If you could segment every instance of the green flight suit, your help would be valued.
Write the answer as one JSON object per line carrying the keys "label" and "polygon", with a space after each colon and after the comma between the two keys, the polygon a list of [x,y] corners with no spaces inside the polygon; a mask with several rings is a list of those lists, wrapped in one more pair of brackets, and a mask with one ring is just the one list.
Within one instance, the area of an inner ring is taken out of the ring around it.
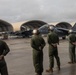
{"label": "green flight suit", "polygon": [[72,34],[72,32],[69,36],[69,52],[70,60],[72,63],[75,62],[75,45],[72,43],[76,42],[76,38],[75,34]]}
{"label": "green flight suit", "polygon": [[59,39],[58,35],[54,32],[49,32],[51,33],[48,33],[47,39],[49,46],[49,61],[50,65],[49,66],[51,70],[54,66],[54,57],[55,57],[57,62],[57,66],[60,67],[60,59],[58,55],[58,49],[56,45],[56,47],[51,44],[57,44],[55,43],[59,44]]}
{"label": "green flight suit", "polygon": [[[1,56],[2,55],[6,56],[9,52],[10,50],[8,46],[4,41],[0,40],[0,58]],[[3,59],[0,59],[0,74],[3,75],[8,75],[7,65],[4,57],[1,58]]]}
{"label": "green flight suit", "polygon": [[45,42],[43,38],[39,35],[33,35],[31,41],[31,46],[33,49],[33,63],[35,68],[35,72],[39,74],[43,72],[43,49],[45,45]]}

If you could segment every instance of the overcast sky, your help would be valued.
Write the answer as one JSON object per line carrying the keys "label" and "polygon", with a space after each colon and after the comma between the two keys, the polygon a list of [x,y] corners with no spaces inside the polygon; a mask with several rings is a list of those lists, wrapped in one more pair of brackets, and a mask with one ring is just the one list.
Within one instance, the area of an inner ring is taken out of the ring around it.
{"label": "overcast sky", "polygon": [[76,0],[0,0],[0,19],[7,20],[5,21],[12,22],[16,22],[30,20],[41,20],[47,22],[59,22],[63,21],[70,22],[76,21]]}

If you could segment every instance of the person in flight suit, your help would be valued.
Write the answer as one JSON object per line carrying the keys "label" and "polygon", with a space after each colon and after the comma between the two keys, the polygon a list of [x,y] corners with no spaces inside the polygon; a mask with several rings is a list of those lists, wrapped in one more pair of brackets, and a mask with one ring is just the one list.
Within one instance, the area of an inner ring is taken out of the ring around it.
{"label": "person in flight suit", "polygon": [[54,27],[49,27],[50,32],[48,34],[47,39],[49,46],[49,60],[50,66],[49,64],[49,69],[46,70],[46,72],[51,72],[52,73],[53,72],[54,62],[54,57],[55,57],[57,62],[58,70],[60,70],[60,59],[58,55],[58,50],[57,46],[59,43],[59,39],[58,35],[54,32]]}
{"label": "person in flight suit", "polygon": [[31,39],[31,46],[33,49],[33,62],[35,70],[35,71],[37,74],[38,75],[42,75],[43,69],[43,49],[45,45],[45,42],[41,35],[40,35],[38,30],[36,29],[33,30],[33,35]]}
{"label": "person in flight suit", "polygon": [[67,63],[71,64],[75,63],[75,50],[76,40],[76,36],[71,29],[70,31],[69,29],[69,50],[70,62]]}
{"label": "person in flight suit", "polygon": [[8,46],[4,41],[0,40],[0,71],[1,75],[8,75],[7,65],[5,60],[4,56],[6,56],[10,50]]}

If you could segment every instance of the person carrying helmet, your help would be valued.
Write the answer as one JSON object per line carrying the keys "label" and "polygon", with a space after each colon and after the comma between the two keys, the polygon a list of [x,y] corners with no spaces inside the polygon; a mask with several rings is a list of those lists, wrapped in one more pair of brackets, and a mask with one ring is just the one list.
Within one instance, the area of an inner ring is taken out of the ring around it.
{"label": "person carrying helmet", "polygon": [[58,55],[58,50],[57,46],[59,43],[59,39],[58,35],[54,32],[54,27],[52,26],[49,27],[50,32],[49,32],[47,37],[47,41],[49,45],[49,60],[50,66],[49,64],[49,69],[46,70],[46,72],[53,72],[54,62],[54,57],[55,57],[57,62],[58,70],[60,70],[60,59]]}
{"label": "person carrying helmet", "polygon": [[71,64],[75,63],[75,50],[76,40],[76,36],[71,29],[70,31],[69,29],[69,50],[70,62],[67,63]]}
{"label": "person carrying helmet", "polygon": [[38,30],[36,29],[33,30],[33,35],[31,39],[31,46],[33,49],[33,62],[35,70],[35,71],[37,74],[38,75],[42,75],[43,69],[43,49],[45,45],[45,42],[43,38],[40,34]]}

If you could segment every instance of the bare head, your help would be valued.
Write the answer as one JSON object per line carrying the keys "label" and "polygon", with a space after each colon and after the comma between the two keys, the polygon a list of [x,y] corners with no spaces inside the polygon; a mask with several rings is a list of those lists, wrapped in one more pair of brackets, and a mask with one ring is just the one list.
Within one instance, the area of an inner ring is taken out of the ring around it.
{"label": "bare head", "polygon": [[74,31],[70,29],[69,32],[70,33],[72,33]]}
{"label": "bare head", "polygon": [[38,29],[34,29],[32,33],[35,35],[38,35],[39,34],[39,30]]}
{"label": "bare head", "polygon": [[52,31],[54,31],[54,27],[53,26],[49,26],[49,30]]}

